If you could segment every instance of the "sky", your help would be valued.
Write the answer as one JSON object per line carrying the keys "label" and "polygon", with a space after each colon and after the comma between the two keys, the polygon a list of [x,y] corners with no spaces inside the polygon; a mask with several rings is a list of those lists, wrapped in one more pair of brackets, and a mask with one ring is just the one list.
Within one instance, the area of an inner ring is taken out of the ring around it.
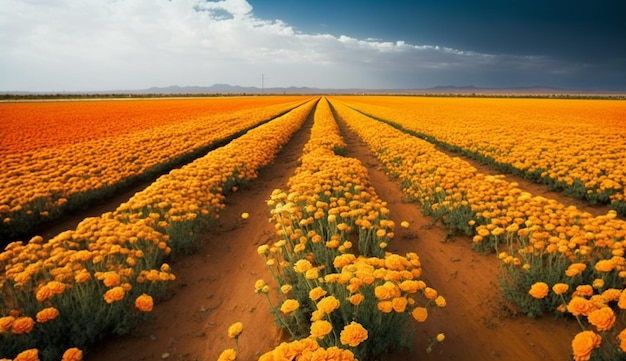
{"label": "sky", "polygon": [[262,87],[290,87],[396,89],[421,89],[439,86],[469,86],[496,88],[545,86],[571,90],[626,91],[626,0],[404,0],[396,1],[344,0],[17,0],[0,0],[0,91],[28,91],[41,92],[125,90],[172,86],[208,86],[219,84]]}

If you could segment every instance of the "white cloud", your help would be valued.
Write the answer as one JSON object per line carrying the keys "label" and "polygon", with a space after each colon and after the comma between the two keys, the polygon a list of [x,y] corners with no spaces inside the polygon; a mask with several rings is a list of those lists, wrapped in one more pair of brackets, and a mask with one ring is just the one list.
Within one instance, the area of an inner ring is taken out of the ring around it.
{"label": "white cloud", "polygon": [[194,0],[0,0],[0,90],[60,91],[125,89],[172,85],[207,85],[225,83],[249,86],[260,86],[261,73],[266,74],[265,86],[306,86],[339,88],[360,87],[423,87],[445,83],[466,71],[485,72],[500,68],[528,71],[552,71],[556,66],[548,59],[484,54],[430,45],[413,45],[400,40],[392,42],[373,39],[358,39],[342,35],[299,33],[281,20],[271,21],[257,18],[251,5],[243,0],[202,1]]}

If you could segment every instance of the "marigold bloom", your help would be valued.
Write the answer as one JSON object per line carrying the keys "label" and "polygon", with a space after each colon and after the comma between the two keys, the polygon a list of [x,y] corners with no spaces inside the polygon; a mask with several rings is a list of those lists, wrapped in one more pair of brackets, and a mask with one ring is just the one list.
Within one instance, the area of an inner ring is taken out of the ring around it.
{"label": "marigold bloom", "polygon": [[424,307],[417,307],[412,311],[412,315],[415,320],[419,322],[423,322],[427,319],[428,315],[428,312],[426,308]]}
{"label": "marigold bloom", "polygon": [[311,263],[308,260],[304,259],[300,259],[302,260],[298,260],[294,265],[294,270],[299,273],[303,273],[307,271],[313,267]]}
{"label": "marigold bloom", "polygon": [[567,310],[575,316],[582,315],[586,315],[590,312],[595,308],[590,301],[583,297],[575,296],[570,301],[567,306]]}
{"label": "marigold bloom", "polygon": [[439,333],[438,335],[437,333],[436,340],[439,342],[443,342],[445,339],[445,334],[443,333]]}
{"label": "marigold bloom", "polygon": [[330,314],[331,313],[335,310],[339,308],[340,304],[340,302],[333,296],[328,296],[323,298],[317,303],[317,305],[318,309],[322,311],[326,314]]}
{"label": "marigold bloom", "polygon": [[363,301],[365,297],[362,294],[358,293],[360,294],[355,294],[351,296],[350,296],[349,300],[352,305],[358,305]]}
{"label": "marigold bloom", "polygon": [[14,320],[12,324],[11,330],[13,334],[23,334],[31,332],[33,328],[35,323],[33,319],[29,317],[25,316],[23,317],[19,317]]}
{"label": "marigold bloom", "polygon": [[571,264],[565,272],[565,274],[569,277],[573,277],[579,274],[585,270],[587,266],[586,264],[582,263],[573,263],[575,264]]}
{"label": "marigold bloom", "polygon": [[9,331],[12,325],[15,320],[15,317],[11,316],[3,316],[5,317],[0,317],[0,333],[5,333]]}
{"label": "marigold bloom", "polygon": [[237,354],[235,350],[233,349],[227,349],[222,351],[218,358],[218,361],[235,361],[237,357]]}
{"label": "marigold bloom", "polygon": [[427,299],[435,299],[438,295],[437,291],[434,289],[430,287],[426,287],[424,290],[424,294]]}
{"label": "marigold bloom", "polygon": [[390,313],[393,309],[393,305],[391,301],[381,301],[377,303],[377,309],[383,313]]}
{"label": "marigold bloom", "polygon": [[446,307],[447,303],[444,297],[442,296],[437,296],[435,299],[435,304],[439,307],[441,308]]}
{"label": "marigold bloom", "polygon": [[549,291],[549,286],[544,282],[535,282],[531,287],[528,293],[533,297],[537,299],[542,299],[546,297],[548,295]]}
{"label": "marigold bloom", "polygon": [[109,304],[123,299],[125,295],[125,293],[124,289],[120,286],[116,286],[116,287],[110,289],[106,291],[103,297],[105,301]]}
{"label": "marigold bloom", "polygon": [[319,287],[316,287],[310,291],[309,292],[309,298],[314,301],[315,301],[324,296],[327,294],[327,291],[326,291],[322,288],[318,286]]}
{"label": "marigold bloom", "polygon": [[241,218],[245,220],[249,218],[249,213],[245,212],[244,211],[241,215]]}
{"label": "marigold bloom", "polygon": [[574,359],[576,361],[587,361],[590,359],[593,349],[600,347],[601,341],[601,337],[593,331],[582,331],[576,335],[572,341],[572,348]]}
{"label": "marigold bloom", "polygon": [[357,346],[368,338],[368,333],[366,329],[360,324],[353,321],[348,325],[346,325],[340,334],[340,341],[343,345],[347,345],[353,347]]}
{"label": "marigold bloom", "polygon": [[314,322],[313,322],[310,327],[310,334],[315,337],[321,339],[323,338],[332,331],[332,324],[329,322],[325,320],[318,320]]}
{"label": "marigold bloom", "polygon": [[601,260],[596,263],[594,267],[596,271],[601,272],[607,272],[605,273],[611,272],[614,268],[615,270],[616,263],[612,260]]}
{"label": "marigold bloom", "polygon": [[401,227],[404,228],[408,228],[409,226],[409,222],[407,221],[402,221],[400,224]]}
{"label": "marigold bloom", "polygon": [[557,284],[553,285],[552,290],[555,294],[560,295],[561,295],[567,292],[569,288],[569,285],[564,283],[555,283]]}
{"label": "marigold bloom", "polygon": [[13,360],[14,361],[40,361],[39,356],[38,352],[40,352],[36,349],[28,349],[18,354]]}
{"label": "marigold bloom", "polygon": [[83,359],[83,351],[75,347],[74,348],[70,348],[65,351],[62,357],[62,361],[82,361]]}
{"label": "marigold bloom", "polygon": [[139,310],[143,312],[148,312],[152,311],[153,307],[153,299],[151,296],[144,293],[136,298],[135,303],[135,307]]}
{"label": "marigold bloom", "polygon": [[285,294],[289,293],[292,289],[292,286],[288,284],[287,284],[280,286],[281,293]]}
{"label": "marigold bloom", "polygon": [[43,309],[36,314],[36,319],[38,323],[44,323],[54,319],[59,315],[59,311],[55,308],[53,307],[49,307],[44,309]]}
{"label": "marigold bloom", "polygon": [[598,331],[606,331],[611,329],[615,323],[616,317],[611,307],[605,306],[590,312],[587,317],[589,322],[596,327]]}
{"label": "marigold bloom", "polygon": [[233,323],[228,329],[228,336],[231,338],[235,338],[239,336],[242,333],[243,329],[243,323],[241,322],[235,322],[237,323]]}
{"label": "marigold bloom", "polygon": [[294,299],[288,299],[283,302],[283,303],[280,308],[281,312],[285,314],[289,314],[294,311],[298,309],[300,305],[298,301]]}
{"label": "marigold bloom", "polygon": [[405,297],[397,297],[392,299],[391,303],[394,311],[400,313],[404,312],[405,311],[408,304],[408,299]]}

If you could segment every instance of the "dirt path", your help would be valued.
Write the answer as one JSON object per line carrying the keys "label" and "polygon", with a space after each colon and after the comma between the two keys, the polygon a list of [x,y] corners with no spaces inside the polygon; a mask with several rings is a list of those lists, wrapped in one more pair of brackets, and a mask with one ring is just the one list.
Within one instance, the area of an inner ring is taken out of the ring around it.
{"label": "dirt path", "polygon": [[[271,279],[262,260],[255,251],[259,245],[276,239],[273,225],[268,222],[269,210],[265,202],[275,188],[286,189],[286,183],[299,164],[298,160],[310,133],[312,117],[280,153],[274,163],[267,167],[251,185],[227,197],[227,207],[222,211],[218,229],[205,236],[206,247],[195,255],[175,257],[170,263],[177,277],[170,299],[156,305],[153,312],[154,319],[140,328],[135,334],[112,339],[102,344],[86,357],[86,361],[193,360],[205,361],[216,360],[222,349],[235,347],[234,341],[227,337],[227,327],[238,320],[244,324],[238,360],[256,360],[259,355],[272,349],[281,341],[282,335],[275,326],[266,301],[263,297],[254,293],[254,283],[258,278]],[[396,239],[390,244],[390,250],[399,253],[414,251],[420,255],[424,270],[424,280],[447,298],[448,307],[434,311],[416,333],[413,351],[384,356],[385,361],[416,360],[569,360],[571,338],[578,330],[575,324],[549,318],[531,319],[515,314],[502,298],[497,283],[497,259],[493,255],[485,256],[472,251],[468,237],[446,238],[446,230],[422,215],[416,205],[402,202],[403,197],[398,183],[388,178],[379,168],[378,162],[356,136],[340,124],[348,147],[347,156],[355,157],[368,167],[371,181],[380,197],[388,202],[392,218],[398,224],[405,219],[411,223],[408,229],[396,228]],[[446,340],[429,354],[425,352],[429,338],[439,332],[446,333]],[[251,216],[245,221],[240,216],[243,211]]]}

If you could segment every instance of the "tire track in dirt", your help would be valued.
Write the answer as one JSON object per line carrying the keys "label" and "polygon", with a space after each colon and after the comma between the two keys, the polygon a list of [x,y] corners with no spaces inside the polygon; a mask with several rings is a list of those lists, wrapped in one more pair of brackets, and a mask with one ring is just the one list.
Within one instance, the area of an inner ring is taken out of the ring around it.
{"label": "tire track in dirt", "polygon": [[[226,197],[226,206],[220,213],[219,221],[215,229],[202,236],[203,249],[192,255],[178,255],[169,262],[176,277],[168,299],[155,305],[153,312],[154,319],[143,325],[134,334],[111,339],[101,344],[86,357],[86,361],[138,361],[143,360],[214,361],[224,349],[235,348],[235,342],[227,336],[228,327],[235,322],[243,322],[244,330],[239,339],[239,360],[255,360],[261,354],[271,350],[285,337],[276,325],[265,297],[254,293],[254,282],[263,277],[269,284],[272,279],[263,260],[256,252],[259,245],[278,240],[273,224],[269,223],[270,209],[266,203],[275,188],[286,189],[286,184],[298,165],[304,144],[308,141],[313,120],[313,111],[300,130],[296,132],[270,165],[261,170],[257,179]],[[240,218],[243,212],[250,213],[247,221]]]}
{"label": "tire track in dirt", "polygon": [[[390,178],[381,170],[379,162],[366,146],[343,122],[339,121],[340,128],[347,146],[346,156],[357,158],[368,168],[371,183],[380,197],[387,202],[391,217],[397,225],[404,220],[411,222],[408,229],[396,228],[394,241],[389,245],[389,250],[396,253],[417,252],[422,262],[424,280],[446,298],[448,304],[446,308],[433,310],[424,324],[419,324],[413,343],[413,350],[388,356],[385,360],[396,361],[411,359],[428,360],[569,360],[571,339],[579,330],[574,322],[567,322],[546,317],[531,319],[515,313],[514,307],[508,304],[501,293],[498,283],[498,261],[495,255],[483,255],[471,249],[471,239],[465,236],[447,237],[447,229],[440,224],[433,224],[431,217],[424,217],[416,204],[402,202],[404,198],[398,182]],[[442,344],[436,345],[432,353],[425,352],[429,342],[438,332],[445,332],[446,339]]]}

